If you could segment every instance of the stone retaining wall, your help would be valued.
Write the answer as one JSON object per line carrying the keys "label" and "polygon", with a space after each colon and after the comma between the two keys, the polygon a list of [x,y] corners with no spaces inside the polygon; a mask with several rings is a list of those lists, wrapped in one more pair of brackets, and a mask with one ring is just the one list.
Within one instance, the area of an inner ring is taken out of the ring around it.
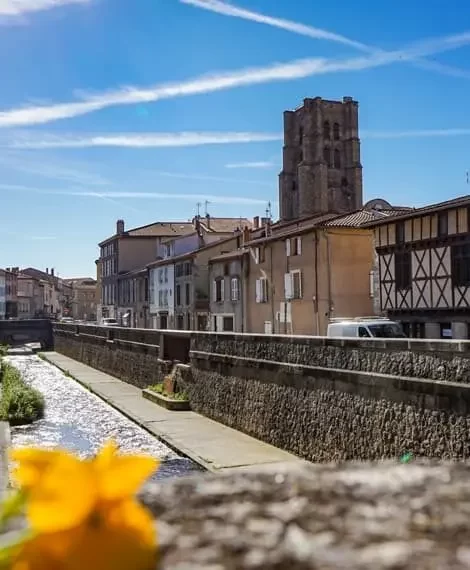
{"label": "stone retaining wall", "polygon": [[160,382],[171,369],[172,363],[160,359],[160,347],[158,343],[158,331],[145,331],[129,329],[96,327],[92,326],[55,325],[54,334],[55,350],[60,353],[120,379],[141,388]]}
{"label": "stone retaining wall", "polygon": [[319,462],[354,459],[373,460],[398,457],[408,451],[418,456],[453,459],[470,457],[470,385],[326,368],[289,364],[238,357],[231,357],[193,351],[190,367],[178,367],[177,382],[185,388],[189,394],[192,409],[215,420],[312,461]]}
{"label": "stone retaining wall", "polygon": [[470,341],[451,341],[404,339],[348,339],[320,337],[250,334],[214,333],[192,332],[191,350],[210,353],[295,364],[378,373],[465,383],[470,382]]}

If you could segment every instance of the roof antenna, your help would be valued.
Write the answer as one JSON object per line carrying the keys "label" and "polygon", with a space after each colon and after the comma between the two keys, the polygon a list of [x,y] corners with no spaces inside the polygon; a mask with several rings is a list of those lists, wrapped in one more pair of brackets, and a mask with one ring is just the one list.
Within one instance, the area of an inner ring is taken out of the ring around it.
{"label": "roof antenna", "polygon": [[200,211],[201,203],[199,202],[196,204],[197,208],[197,216],[199,219],[200,215]]}
{"label": "roof antenna", "polygon": [[208,209],[208,205],[211,203],[207,200],[205,200],[205,215],[206,217],[209,216]]}

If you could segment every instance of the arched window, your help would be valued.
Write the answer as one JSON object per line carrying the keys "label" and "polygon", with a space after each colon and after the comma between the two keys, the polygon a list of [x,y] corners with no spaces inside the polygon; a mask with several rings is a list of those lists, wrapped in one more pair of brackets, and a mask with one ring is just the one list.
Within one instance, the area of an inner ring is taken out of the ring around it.
{"label": "arched window", "polygon": [[334,152],[334,168],[338,168],[337,169],[341,168],[341,164],[340,151],[337,149],[335,149]]}
{"label": "arched window", "polygon": [[340,128],[339,124],[335,122],[333,126],[333,136],[334,140],[339,140],[340,138]]}
{"label": "arched window", "polygon": [[329,121],[325,121],[323,127],[323,135],[324,139],[329,140],[330,138],[330,125]]}
{"label": "arched window", "polygon": [[330,166],[331,168],[331,152],[329,147],[324,147],[323,156],[324,160],[329,168]]}

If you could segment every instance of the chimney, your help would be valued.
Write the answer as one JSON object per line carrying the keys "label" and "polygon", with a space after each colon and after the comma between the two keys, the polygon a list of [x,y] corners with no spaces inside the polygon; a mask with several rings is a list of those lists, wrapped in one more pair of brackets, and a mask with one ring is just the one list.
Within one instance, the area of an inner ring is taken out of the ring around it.
{"label": "chimney", "polygon": [[250,230],[246,225],[243,230],[243,246],[245,246],[247,242],[249,242],[251,237]]}
{"label": "chimney", "polygon": [[48,276],[49,272],[49,268],[46,268],[46,273]]}
{"label": "chimney", "polygon": [[51,276],[54,277],[54,268],[51,268]]}
{"label": "chimney", "polygon": [[253,219],[253,227],[255,230],[259,229],[259,224],[260,220],[259,216],[255,216]]}
{"label": "chimney", "polygon": [[116,232],[119,236],[120,235],[124,234],[125,228],[125,224],[124,220],[120,219],[116,221]]}

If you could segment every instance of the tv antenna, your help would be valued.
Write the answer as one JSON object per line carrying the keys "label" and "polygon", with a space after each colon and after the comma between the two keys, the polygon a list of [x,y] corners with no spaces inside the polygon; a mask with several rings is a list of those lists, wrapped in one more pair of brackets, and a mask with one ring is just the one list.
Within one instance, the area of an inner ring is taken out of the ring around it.
{"label": "tv antenna", "polygon": [[199,219],[200,215],[200,208],[202,204],[199,202],[196,204],[197,208],[197,216]]}
{"label": "tv antenna", "polygon": [[205,206],[205,215],[207,216],[209,215],[208,210],[208,206],[210,203],[207,199],[204,204]]}

